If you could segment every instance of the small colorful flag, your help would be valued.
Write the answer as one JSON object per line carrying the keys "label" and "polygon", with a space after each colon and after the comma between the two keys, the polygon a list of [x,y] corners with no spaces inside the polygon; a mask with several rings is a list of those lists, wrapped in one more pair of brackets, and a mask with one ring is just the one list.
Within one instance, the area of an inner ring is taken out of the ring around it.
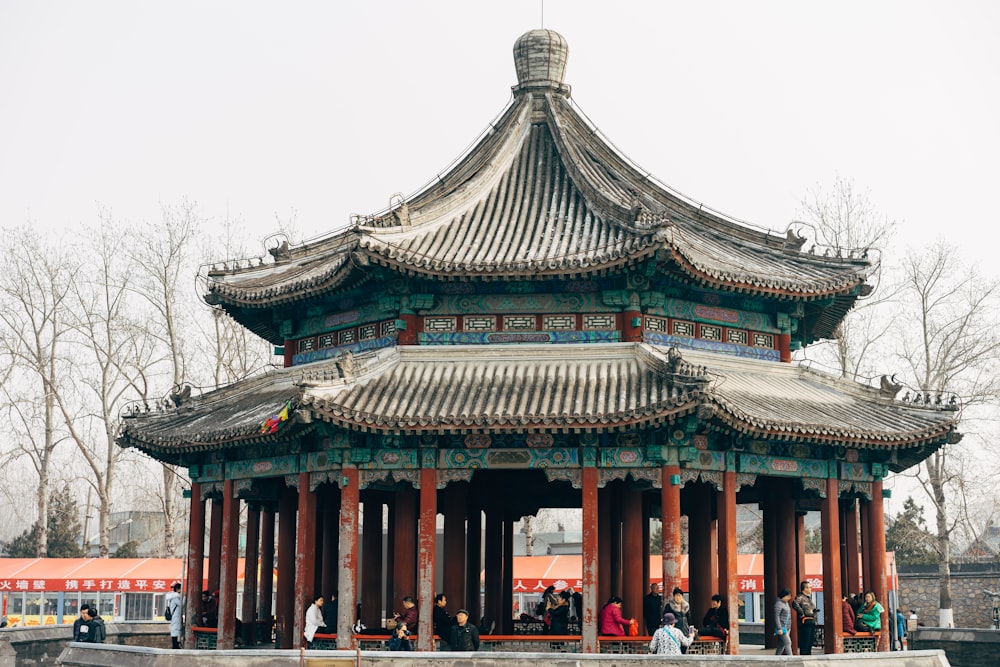
{"label": "small colorful flag", "polygon": [[290,401],[287,401],[284,407],[280,411],[261,423],[260,432],[262,434],[272,434],[276,432],[280,424],[288,420],[290,415]]}

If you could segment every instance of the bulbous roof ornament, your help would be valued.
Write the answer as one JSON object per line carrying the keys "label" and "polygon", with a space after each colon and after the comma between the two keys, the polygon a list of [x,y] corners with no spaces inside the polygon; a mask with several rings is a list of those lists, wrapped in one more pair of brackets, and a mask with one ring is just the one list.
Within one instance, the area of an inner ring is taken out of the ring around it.
{"label": "bulbous roof ornament", "polygon": [[564,83],[564,78],[568,55],[568,44],[560,34],[552,30],[544,29],[536,29],[523,34],[514,44],[513,52],[518,83],[514,91],[524,91],[530,89],[546,88],[568,93],[570,88]]}

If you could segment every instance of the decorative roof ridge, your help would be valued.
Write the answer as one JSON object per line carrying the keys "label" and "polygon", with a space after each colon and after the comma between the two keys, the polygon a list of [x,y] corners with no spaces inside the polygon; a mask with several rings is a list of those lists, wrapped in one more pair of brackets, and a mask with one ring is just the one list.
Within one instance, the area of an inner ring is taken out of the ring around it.
{"label": "decorative roof ridge", "polygon": [[[919,411],[923,413],[946,413],[955,411],[955,407],[943,405],[937,406],[906,402],[891,398],[881,393],[880,389],[864,383],[837,376],[832,373],[811,367],[802,362],[782,363],[767,360],[721,355],[717,353],[693,350],[683,350],[683,356],[687,362],[707,367],[710,376],[716,372],[723,373],[727,371],[744,372],[748,371],[765,373],[770,375],[810,380],[832,388],[842,393],[890,407]],[[665,353],[664,347],[643,343],[660,354]]]}
{"label": "decorative roof ridge", "polygon": [[616,342],[597,345],[590,343],[570,343],[555,345],[548,343],[525,343],[514,345],[485,346],[476,344],[439,346],[397,346],[400,362],[467,362],[470,356],[474,356],[477,361],[488,362],[530,361],[542,360],[549,361],[618,360],[637,358],[637,350],[645,343]]}
{"label": "decorative roof ridge", "polygon": [[[283,368],[275,368],[260,374],[232,382],[228,384],[190,397],[182,405],[155,413],[135,411],[135,416],[141,416],[157,414],[168,414],[187,411],[229,399],[233,397],[255,392],[262,388],[273,388],[282,383],[288,383],[289,389],[298,385],[303,376],[303,366]],[[317,375],[331,370],[336,371],[336,360],[322,360],[309,365],[310,375]],[[134,401],[133,405],[141,403],[141,401]]]}
{"label": "decorative roof ridge", "polygon": [[[600,184],[598,174],[592,170],[587,170],[588,160],[582,153],[578,143],[584,143],[586,147],[591,148],[591,141],[582,142],[564,122],[561,114],[566,114],[570,120],[579,120],[573,107],[566,105],[564,111],[557,110],[555,99],[563,100],[562,96],[545,93],[544,98],[544,107],[546,122],[564,166],[577,189],[585,196],[590,207],[602,216],[605,220],[630,233],[641,236],[655,236],[662,242],[661,229],[671,224],[665,211],[649,211],[642,200],[641,193],[634,189],[623,189],[618,184],[606,178]],[[618,190],[621,198],[617,201],[603,191],[601,186],[608,190]],[[601,142],[597,142],[602,150],[608,147]]]}
{"label": "decorative roof ridge", "polygon": [[[382,213],[354,217],[358,229],[374,236],[403,234],[449,222],[476,205],[478,196],[490,191],[501,180],[520,150],[531,129],[531,95],[524,98],[514,98],[501,117],[472,149],[455,161],[433,181],[415,194],[407,197],[398,196],[398,202]],[[464,196],[456,205],[455,192],[461,192]]]}
{"label": "decorative roof ridge", "polygon": [[[356,245],[361,236],[360,230],[353,227],[346,227],[314,240],[307,240],[295,245],[290,244],[287,240],[268,250],[274,261],[265,263],[262,257],[216,261],[208,263],[205,277],[209,283],[222,282],[215,279],[231,276],[243,277],[256,272],[267,273],[301,259],[312,261],[344,250],[351,244]],[[260,260],[261,263],[253,264],[253,260]]]}
{"label": "decorative roof ridge", "polygon": [[[399,345],[356,353],[344,352],[326,362],[336,366],[338,377],[327,377],[322,374],[304,374],[296,384],[307,392],[317,390],[337,388],[350,385],[362,384],[380,375],[400,361]],[[306,364],[300,368],[310,368],[313,364]]]}

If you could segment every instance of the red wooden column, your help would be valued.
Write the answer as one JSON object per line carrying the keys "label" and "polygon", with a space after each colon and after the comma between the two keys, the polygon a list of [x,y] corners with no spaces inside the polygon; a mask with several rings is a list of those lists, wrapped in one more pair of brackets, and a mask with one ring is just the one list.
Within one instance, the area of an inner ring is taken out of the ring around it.
{"label": "red wooden column", "polygon": [[[869,505],[869,517],[870,545],[867,551],[871,566],[872,583],[870,589],[875,592],[876,598],[886,611],[889,608],[885,575],[885,529],[882,494],[883,488],[883,483],[880,479],[873,482],[872,487],[872,499]],[[889,636],[889,622],[887,618],[887,612],[883,611],[881,623],[883,629],[878,640],[878,651],[890,651]]]}
{"label": "red wooden column", "polygon": [[497,482],[495,476],[491,476],[488,481],[489,492],[486,503],[485,559],[485,577],[484,581],[485,597],[485,616],[492,621],[499,621],[502,607],[503,563],[502,555],[503,547],[503,490]]}
{"label": "red wooden column", "polygon": [[764,627],[764,639],[766,648],[776,649],[777,642],[774,631],[776,625],[772,610],[780,587],[779,580],[777,526],[776,504],[779,500],[771,485],[772,480],[765,480],[762,505],[763,511],[764,598],[765,602]]}
{"label": "red wooden column", "polygon": [[[777,553],[778,589],[787,588],[792,594],[793,598],[797,594],[798,582],[795,527],[795,501],[791,491],[790,480],[779,480],[775,479],[773,492],[776,501],[774,510],[776,527]],[[793,648],[797,646],[797,624],[794,617],[791,624],[791,640]],[[769,603],[773,606],[774,602],[772,599]]]}
{"label": "red wooden column", "polygon": [[343,466],[341,473],[340,534],[340,569],[338,599],[337,642],[338,649],[350,649],[354,647],[352,628],[354,620],[358,589],[358,541],[359,519],[359,473],[357,468],[352,466]]}
{"label": "red wooden column", "polygon": [[471,612],[473,611],[467,606],[466,585],[466,516],[468,504],[468,483],[451,483],[445,488],[444,505],[444,557],[443,580],[441,590],[453,604],[458,604]]}
{"label": "red wooden column", "polygon": [[419,606],[418,613],[418,633],[417,650],[435,651],[433,627],[433,613],[435,589],[436,542],[437,488],[437,469],[428,467],[420,469],[419,518],[417,565],[417,584],[416,595]]}
{"label": "red wooden column", "polygon": [[598,653],[598,607],[603,601],[598,601],[598,551],[599,541],[598,518],[599,510],[598,506],[597,469],[589,466],[581,469],[582,501],[582,594],[583,598],[582,639],[582,649],[584,653]]}
{"label": "red wooden column", "polygon": [[408,485],[396,493],[393,561],[394,590],[392,598],[389,602],[390,610],[401,610],[401,598],[407,596],[417,597],[416,562],[419,499],[415,489]]}
{"label": "red wooden column", "polygon": [[779,358],[781,362],[790,363],[792,358],[790,347],[790,334],[786,333],[779,333],[777,337],[778,341]]}
{"label": "red wooden column", "polygon": [[611,544],[612,523],[611,514],[612,497],[610,488],[606,486],[597,490],[598,497],[596,504],[598,515],[598,529],[603,538],[597,546],[598,587],[597,591],[598,601],[598,609],[609,599],[612,594],[617,594],[617,591],[612,591],[611,562],[612,549]]}
{"label": "red wooden column", "polygon": [[680,477],[680,467],[675,465],[665,465],[661,472],[661,535],[662,557],[662,587],[664,599],[668,598],[672,589],[681,579],[681,569],[683,556],[681,546]]}
{"label": "red wooden column", "polygon": [[861,557],[862,585],[861,591],[865,592],[870,590],[874,590],[874,579],[872,575],[872,549],[871,545],[872,541],[871,532],[871,507],[872,501],[866,500],[860,502],[860,521],[861,545],[860,549]]}
{"label": "red wooden column", "polygon": [[191,482],[191,500],[189,524],[189,540],[187,562],[187,577],[183,588],[186,598],[186,615],[189,628],[185,636],[184,646],[188,649],[195,649],[195,639],[194,632],[190,631],[190,626],[197,625],[200,621],[200,605],[203,577],[204,540],[205,524],[205,501],[201,498],[202,486],[199,482]]}
{"label": "red wooden column", "polygon": [[[718,572],[719,594],[723,597],[729,616],[729,631],[728,654],[737,655],[739,651],[738,586],[737,539],[736,512],[737,512],[735,471],[728,471],[723,474],[723,490],[718,499],[718,552],[719,568]],[[709,608],[707,606],[697,611],[700,616]],[[692,622],[697,624],[696,616],[692,615]]]}
{"label": "red wooden column", "polygon": [[838,479],[829,477],[826,481],[826,497],[822,500],[821,517],[821,525],[823,549],[823,574],[824,626],[824,654],[843,653],[843,633],[841,607],[842,584],[841,580],[840,547],[840,519],[839,484]]}
{"label": "red wooden column", "polygon": [[[713,488],[706,483],[694,485],[690,492],[695,496],[689,517],[689,601],[692,609],[701,614],[707,609],[712,595],[716,593],[713,584],[716,575],[711,568],[712,558],[712,530],[713,526],[712,509],[712,496]],[[665,590],[665,597],[670,595],[671,591]],[[672,585],[680,585],[679,581]]]}
{"label": "red wooden column", "polygon": [[224,504],[223,500],[214,495],[211,500],[211,507],[209,533],[208,573],[207,580],[208,590],[213,592],[219,590],[221,563],[223,510]]}
{"label": "red wooden column", "polygon": [[[382,627],[383,620],[381,616],[384,602],[382,583],[382,541],[383,507],[382,499],[370,491],[364,493],[369,494],[363,504],[362,553],[363,557],[361,565],[361,607],[363,623],[370,628]],[[415,627],[410,632],[416,632]]]}
{"label": "red wooden column", "polygon": [[623,590],[622,583],[623,565],[622,538],[623,514],[622,510],[623,496],[623,482],[616,481],[608,484],[609,496],[611,500],[610,507],[610,518],[611,524],[607,539],[610,544],[610,587],[611,595],[622,596]]}
{"label": "red wooden column", "polygon": [[623,312],[623,342],[641,342],[643,334],[642,319],[642,315],[637,306],[629,306],[629,308]]}
{"label": "red wooden column", "polygon": [[243,623],[243,640],[246,645],[251,645],[255,643],[255,623],[257,616],[257,592],[258,580],[256,574],[258,570],[260,526],[261,511],[259,504],[248,505],[246,537],[243,596],[240,617]]}
{"label": "red wooden column", "polygon": [[800,512],[796,512],[795,517],[796,545],[796,567],[798,575],[796,580],[801,581],[806,578],[807,571],[805,557],[806,552],[805,547],[805,530],[804,523],[805,513]]}
{"label": "red wooden column", "polygon": [[506,515],[503,522],[504,533],[503,538],[503,580],[501,604],[501,614],[497,621],[497,633],[509,635],[513,634],[513,538],[513,519]]}
{"label": "red wooden column", "polygon": [[239,551],[240,511],[240,499],[235,496],[235,480],[227,479],[224,484],[222,507],[223,508],[222,529],[219,612],[217,641],[218,649],[230,649],[235,647],[236,598],[237,584],[237,568]]}
{"label": "red wooden column", "polygon": [[[642,563],[641,581],[643,582],[644,594],[648,589],[651,577],[650,568],[650,557],[651,553],[650,546],[650,532],[651,506],[650,497],[644,493],[640,493],[642,500],[642,512],[641,525],[642,533],[641,537],[642,553],[641,559]],[[640,627],[644,630],[644,626],[640,622]]]}
{"label": "red wooden column", "polygon": [[298,516],[297,537],[295,553],[295,594],[294,599],[293,648],[304,647],[306,641],[304,635],[306,611],[313,601],[313,596],[318,593],[315,589],[315,562],[317,526],[317,513],[316,492],[310,489],[309,472],[301,472],[298,476]]}
{"label": "red wooden column", "polygon": [[[274,540],[275,534],[275,510],[271,507],[265,507],[261,517],[261,541],[259,583],[259,609],[258,614],[261,621],[267,623],[269,629],[273,613],[274,576],[273,578],[275,556]],[[269,643],[270,632],[268,629],[265,633],[265,643]]]}
{"label": "red wooden column", "polygon": [[642,518],[642,498],[640,492],[623,484],[622,491],[622,515],[623,519],[622,536],[622,596],[625,601],[625,617],[638,619],[640,628],[645,628],[642,619],[642,602],[646,587],[642,578],[643,570],[642,559],[646,552],[641,542],[642,536],[641,522]]}
{"label": "red wooden column", "polygon": [[[322,536],[322,556],[323,560],[321,580],[321,591],[324,595],[337,594],[339,563],[339,524],[340,492],[339,487],[333,484],[327,484],[324,496],[324,505]],[[335,634],[336,628],[327,628],[326,632]],[[381,551],[381,542],[379,547]]]}
{"label": "red wooden column", "polygon": [[[274,508],[269,506],[264,508],[260,518],[260,578],[257,586],[259,601],[257,605],[257,617],[262,621],[268,623],[268,628],[274,614],[274,605],[272,601],[274,594]],[[265,632],[265,637],[270,637],[271,632]]]}
{"label": "red wooden column", "polygon": [[844,573],[842,584],[844,592],[851,593],[860,591],[860,549],[858,529],[857,500],[853,498],[843,504],[843,533],[841,537],[844,547],[842,569]]}
{"label": "red wooden column", "polygon": [[275,617],[277,639],[276,648],[290,649],[293,645],[295,581],[296,494],[293,488],[285,487],[280,492],[279,501],[277,563],[278,576]]}
{"label": "red wooden column", "polygon": [[418,341],[422,319],[410,310],[401,310],[400,314],[400,318],[404,323],[405,329],[398,331],[398,344],[403,345],[417,345]]}
{"label": "red wooden column", "polygon": [[482,617],[483,611],[481,601],[481,587],[480,574],[482,570],[482,512],[478,502],[473,502],[467,514],[466,551],[467,556],[466,571],[465,597],[457,600],[464,603],[472,618],[478,619]]}

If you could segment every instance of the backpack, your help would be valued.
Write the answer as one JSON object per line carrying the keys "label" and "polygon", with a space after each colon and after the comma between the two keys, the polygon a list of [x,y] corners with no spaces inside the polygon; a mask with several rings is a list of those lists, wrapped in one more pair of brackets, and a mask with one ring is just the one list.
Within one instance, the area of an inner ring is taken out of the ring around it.
{"label": "backpack", "polygon": [[172,620],[173,614],[171,608],[172,607],[168,604],[165,609],[164,614],[164,619],[168,622]]}

